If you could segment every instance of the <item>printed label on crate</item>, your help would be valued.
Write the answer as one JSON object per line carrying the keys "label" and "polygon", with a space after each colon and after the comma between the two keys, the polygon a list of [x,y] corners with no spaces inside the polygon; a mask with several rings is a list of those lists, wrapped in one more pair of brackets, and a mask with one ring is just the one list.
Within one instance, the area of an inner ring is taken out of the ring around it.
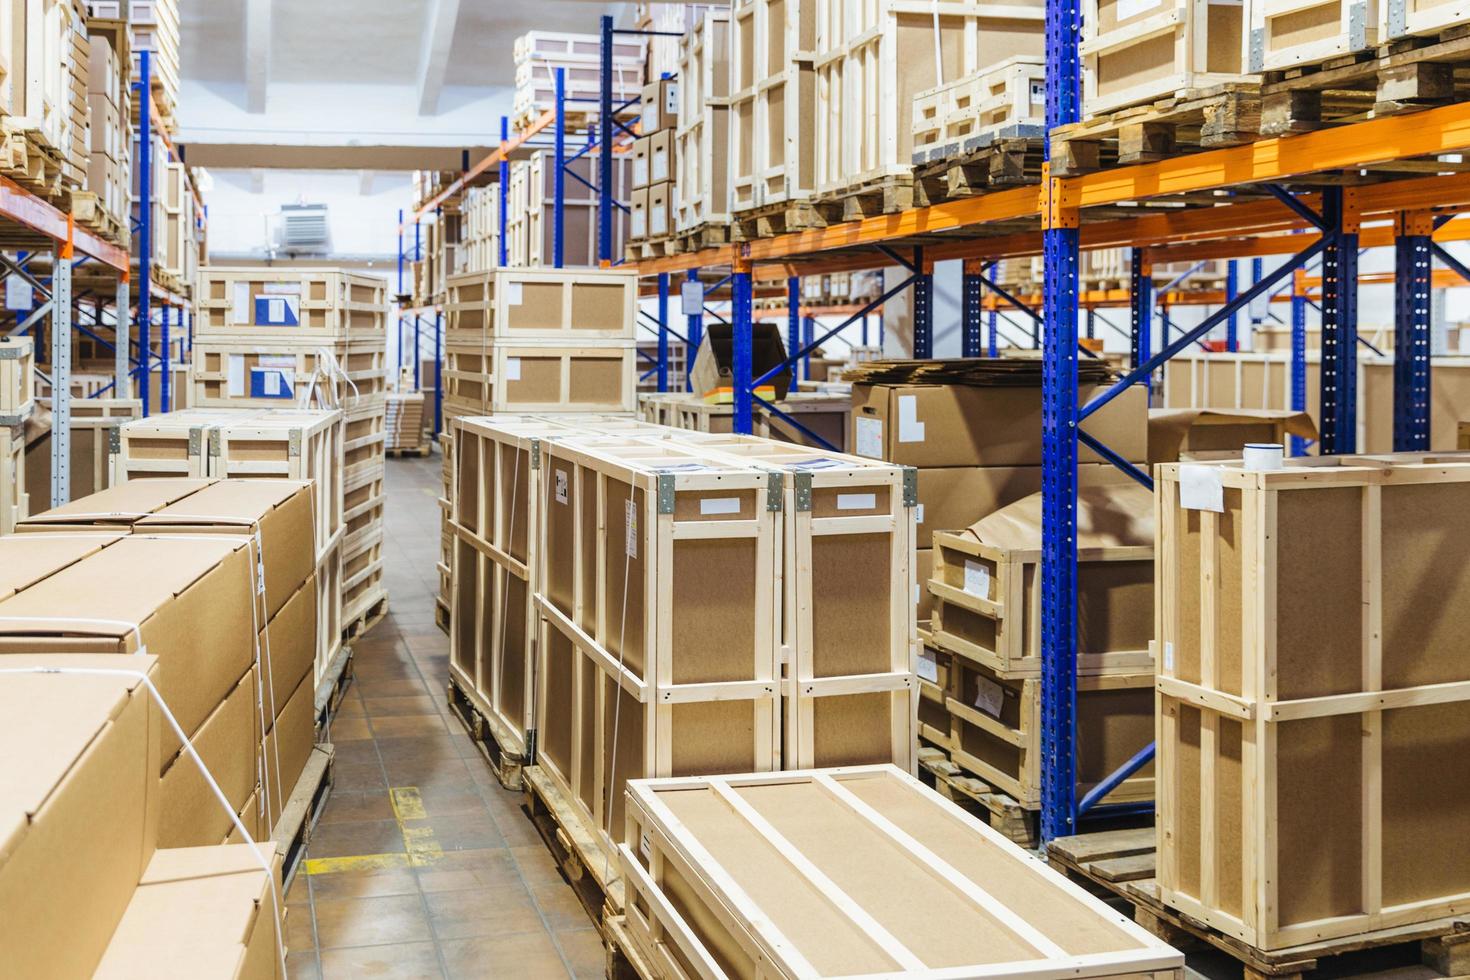
{"label": "printed label on crate", "polygon": [[917,664],[917,674],[921,679],[938,684],[938,667],[935,653],[927,648],[921,648],[918,655]]}
{"label": "printed label on crate", "polygon": [[295,359],[291,357],[274,357],[260,356],[250,372],[249,398],[292,399],[295,394]]}
{"label": "printed label on crate", "polygon": [[977,693],[974,702],[974,706],[994,718],[999,718],[1004,701],[1005,690],[1001,685],[982,676],[976,676]]}
{"label": "printed label on crate", "polygon": [[560,469],[555,469],[555,482],[554,495],[556,502],[567,505],[569,496],[569,477],[567,471]]}
{"label": "printed label on crate", "polygon": [[300,326],[300,297],[289,295],[272,296],[263,294],[254,297],[253,314],[252,323],[259,326],[278,326],[295,327]]}
{"label": "printed label on crate", "polygon": [[662,234],[666,233],[668,229],[666,213],[666,209],[664,205],[655,205],[650,207],[650,213],[649,222],[651,234]]}
{"label": "printed label on crate", "polygon": [[883,423],[881,419],[860,416],[855,419],[855,450],[857,454],[877,459],[883,459]]}
{"label": "printed label on crate", "polygon": [[1213,466],[1182,464],[1179,468],[1179,504],[1186,509],[1203,510],[1223,513],[1223,489],[1219,469]]}
{"label": "printed label on crate", "polygon": [[504,372],[506,381],[519,381],[521,378],[521,363],[520,358],[514,357],[507,357],[505,361],[505,368]]}
{"label": "printed label on crate", "polygon": [[651,849],[650,836],[646,830],[640,834],[639,845],[640,854],[646,859],[651,860]]}
{"label": "printed label on crate", "polygon": [[1144,13],[1155,9],[1163,4],[1163,0],[1119,0],[1116,6],[1116,20],[1120,23]]}
{"label": "printed label on crate", "polygon": [[649,176],[651,183],[656,183],[670,179],[668,155],[663,153],[659,153],[654,155],[650,162],[649,168],[650,172]]}
{"label": "printed label on crate", "polygon": [[518,306],[523,304],[523,284],[517,280],[506,283],[505,293],[507,305]]}
{"label": "printed label on crate", "polygon": [[963,592],[988,600],[990,588],[990,571],[988,566],[970,559],[965,559]]}
{"label": "printed label on crate", "polygon": [[837,498],[837,510],[871,510],[876,508],[876,493],[838,493]]}
{"label": "printed label on crate", "polygon": [[32,284],[17,274],[6,277],[5,284],[5,306],[6,310],[29,311],[34,307],[34,296]]}
{"label": "printed label on crate", "polygon": [[1045,85],[1044,81],[1034,80],[1030,84],[1030,100],[1033,105],[1044,105],[1046,101]]}
{"label": "printed label on crate", "polygon": [[917,397],[910,395],[906,396],[902,395],[898,397],[898,441],[902,443],[925,441],[925,424],[917,418]]}
{"label": "printed label on crate", "polygon": [[704,290],[703,284],[698,280],[687,280],[680,286],[681,314],[685,316],[701,316],[703,312]]}
{"label": "printed label on crate", "polygon": [[628,558],[636,560],[638,552],[638,518],[636,504],[631,498],[625,501],[625,552]]}
{"label": "printed label on crate", "polygon": [[1172,672],[1175,666],[1175,650],[1172,641],[1165,641],[1163,645],[1164,649],[1164,670]]}
{"label": "printed label on crate", "polygon": [[915,506],[915,514],[916,524],[922,524],[924,521],[924,505],[918,502]]}
{"label": "printed label on crate", "polygon": [[740,510],[740,497],[722,497],[720,498],[701,498],[700,503],[700,512],[702,516],[709,515],[716,515],[739,514]]}

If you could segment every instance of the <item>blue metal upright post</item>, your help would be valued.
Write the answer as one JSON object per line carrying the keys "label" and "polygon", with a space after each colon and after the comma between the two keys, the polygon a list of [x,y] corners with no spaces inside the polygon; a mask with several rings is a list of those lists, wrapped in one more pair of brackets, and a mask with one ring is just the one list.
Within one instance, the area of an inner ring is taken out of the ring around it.
{"label": "blue metal upright post", "polygon": [[913,267],[915,275],[913,290],[914,323],[913,328],[913,355],[915,359],[928,359],[933,357],[933,285],[932,266],[927,266],[923,248],[918,246],[914,250]]}
{"label": "blue metal upright post", "polygon": [[1077,0],[1046,0],[1045,16],[1047,161],[1043,174],[1043,254],[1044,272],[1042,445],[1043,449],[1042,654],[1041,771],[1043,775],[1041,833],[1044,842],[1075,832],[1077,807],[1075,751],[1076,731],[1076,492],[1077,458],[1079,212],[1065,197],[1062,182],[1050,175],[1051,130],[1080,120],[1080,67],[1078,49],[1081,15]]}
{"label": "blue metal upright post", "polygon": [[[553,221],[552,234],[553,268],[560,269],[564,267],[565,201],[565,106],[566,102],[565,83],[565,68],[557,67],[554,71],[555,100],[554,145],[555,164],[553,178]],[[661,365],[666,364],[666,360],[661,359]],[[659,391],[664,390],[661,382]]]}
{"label": "blue metal upright post", "polygon": [[1153,285],[1151,263],[1142,249],[1134,248],[1132,252],[1130,283],[1130,367],[1136,368],[1147,360],[1152,353],[1151,322],[1153,303]]}
{"label": "blue metal upright post", "polygon": [[[1261,281],[1264,273],[1264,263],[1262,258],[1256,257],[1251,260],[1251,282],[1253,286]],[[1251,333],[1251,342],[1254,346],[1254,335],[1263,322],[1263,317],[1253,311],[1249,321]],[[1259,310],[1265,310],[1269,308],[1269,297],[1260,304]]]}
{"label": "blue metal upright post", "polygon": [[669,289],[670,281],[668,273],[661,273],[657,275],[658,303],[658,339],[657,362],[656,367],[657,389],[659,393],[668,392],[669,335],[668,325],[669,321]]}
{"label": "blue metal upright post", "polygon": [[510,164],[504,149],[509,140],[509,119],[503,115],[500,120],[500,137],[502,154],[498,167],[497,207],[498,211],[497,259],[499,267],[506,267],[508,263],[508,236],[507,231],[508,209],[508,185],[510,173]]}
{"label": "blue metal upright post", "polygon": [[992,309],[987,312],[987,357],[998,357],[998,310]]}
{"label": "blue metal upright post", "polygon": [[419,313],[415,313],[413,320],[413,356],[411,364],[413,374],[415,391],[421,391],[421,348],[422,318]]}
{"label": "blue metal upright post", "polygon": [[962,322],[961,357],[982,357],[984,316],[982,275],[983,267],[981,260],[970,259],[964,261],[962,277]]}
{"label": "blue metal upright post", "polygon": [[164,304],[160,310],[160,339],[162,355],[162,364],[159,387],[159,404],[162,412],[166,413],[171,410],[171,376],[172,363],[170,317],[170,305]]}
{"label": "blue metal upright post", "polygon": [[1321,389],[1321,453],[1326,454],[1353,453],[1356,448],[1356,405],[1358,241],[1357,191],[1330,185],[1322,190],[1323,217],[1327,230],[1323,233],[1327,243],[1322,262]]}
{"label": "blue metal upright post", "polygon": [[[1307,301],[1303,286],[1304,272],[1298,271],[1293,274],[1291,305],[1291,409],[1303,413],[1306,409],[1306,353]],[[1306,456],[1307,442],[1303,437],[1291,436],[1291,453],[1293,457]]]}
{"label": "blue metal upright post", "polygon": [[802,345],[801,349],[807,352],[803,357],[802,375],[805,380],[812,380],[810,360],[814,339],[815,318],[806,315],[802,320]]}
{"label": "blue metal upright post", "polygon": [[443,369],[443,313],[436,310],[435,321],[434,401],[433,433],[437,437],[442,430],[442,415],[443,393],[442,389]]}
{"label": "blue metal upright post", "polygon": [[[1239,287],[1238,274],[1238,262],[1233,259],[1227,262],[1226,291],[1226,304],[1233,303],[1237,296]],[[1231,313],[1227,319],[1226,349],[1230,352],[1237,352],[1239,348],[1238,317],[1236,313]]]}
{"label": "blue metal upright post", "polygon": [[1401,212],[1396,217],[1395,316],[1393,449],[1397,452],[1430,450],[1432,238],[1433,222],[1431,214],[1420,212]]}
{"label": "blue metal upright post", "polygon": [[[787,340],[788,356],[793,356],[802,349],[802,337],[800,307],[800,277],[792,276],[787,278],[787,311],[788,315]],[[798,365],[793,364],[792,370],[793,380],[798,380]]]}
{"label": "blue metal upright post", "polygon": [[[687,313],[685,363],[685,388],[692,391],[689,376],[702,340],[703,326],[703,318],[702,313]],[[699,283],[699,270],[691,268],[686,273],[687,281]],[[702,310],[702,301],[698,308]]]}
{"label": "blue metal upright post", "polygon": [[598,258],[600,264],[610,264],[613,259],[612,251],[614,194],[612,148],[614,129],[612,89],[613,79],[612,74],[614,32],[612,15],[604,15],[601,19],[601,43],[599,104],[598,205]]}
{"label": "blue metal upright post", "polygon": [[753,429],[752,398],[752,282],[748,261],[736,258],[731,278],[732,302],[731,322],[733,347],[732,366],[733,371],[734,431],[738,434],[751,434]]}
{"label": "blue metal upright post", "polygon": [[[138,387],[142,416],[147,417],[151,410],[150,393],[152,218],[151,89],[151,51],[140,50],[139,147],[138,151],[139,197],[139,234],[137,239],[139,263],[138,304],[140,378]],[[124,311],[119,310],[119,317],[125,316]]]}
{"label": "blue metal upright post", "polygon": [[1090,340],[1095,339],[1095,310],[1092,306],[1088,306],[1085,312],[1085,328],[1084,336]]}

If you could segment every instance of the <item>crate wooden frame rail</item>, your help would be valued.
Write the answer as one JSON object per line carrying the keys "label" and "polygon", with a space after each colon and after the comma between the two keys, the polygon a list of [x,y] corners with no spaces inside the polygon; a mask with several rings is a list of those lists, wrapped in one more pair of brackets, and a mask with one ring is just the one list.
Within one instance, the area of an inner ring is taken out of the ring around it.
{"label": "crate wooden frame rail", "polygon": [[[893,767],[879,766],[737,776],[647,780],[630,783],[627,841],[617,849],[629,893],[624,928],[660,977],[716,979],[745,974],[786,978],[878,973],[918,978],[1034,977],[1049,980],[1071,977],[1121,977],[1175,980],[1183,975],[1183,955],[1019,849],[985,824]],[[801,799],[849,840],[815,841],[787,802]],[[744,852],[770,880],[754,883],[751,869],[731,866],[736,854],[726,839],[701,839],[699,823],[746,841]],[[852,875],[850,858],[854,848],[901,876],[901,887],[889,876]],[[794,913],[783,922],[782,892],[819,923]],[[935,920],[966,923],[947,942]],[[1017,896],[1012,905],[998,884]]]}
{"label": "crate wooden frame rail", "polygon": [[31,414],[35,406],[35,358],[34,343],[31,338],[0,338],[0,425],[16,425]]}
{"label": "crate wooden frame rail", "polygon": [[703,235],[693,246],[726,243],[731,220],[729,95],[731,90],[730,33],[732,28],[729,10],[706,9],[701,24],[681,40],[678,117],[675,139],[673,230],[677,236],[702,231]]}
{"label": "crate wooden frame rail", "polygon": [[[1470,456],[1420,453],[1412,457],[1337,457],[1267,472],[1248,472],[1238,464],[1164,464],[1157,469],[1160,536],[1157,620],[1162,658],[1157,682],[1160,797],[1159,895],[1165,904],[1261,950],[1362,934],[1455,914],[1470,902],[1465,862],[1449,859],[1463,833],[1463,783],[1446,780],[1451,757],[1463,757],[1470,684],[1460,663],[1463,640],[1454,623],[1422,615],[1412,599],[1423,581],[1433,581],[1434,598],[1449,610],[1470,590],[1463,567],[1445,564],[1444,535],[1462,526],[1463,502],[1470,490]],[[1201,487],[1205,497],[1185,499],[1180,484],[1185,476]],[[1184,508],[1194,500],[1221,511]]]}
{"label": "crate wooden frame rail", "polygon": [[[912,144],[911,159],[915,166],[941,161],[979,150],[1001,139],[1039,139],[1044,133],[1044,59],[1033,55],[1018,55],[941,86],[918,92],[913,101],[910,127]],[[1039,84],[1043,98],[1036,99]]]}
{"label": "crate wooden frame rail", "polygon": [[[195,309],[195,336],[199,339],[250,339],[314,343],[333,340],[384,340],[387,328],[388,284],[385,278],[340,270],[290,270],[206,265],[200,269]],[[286,297],[296,297],[295,311]],[[267,316],[259,317],[263,300]]]}
{"label": "crate wooden frame rail", "polygon": [[29,515],[29,497],[26,487],[25,442],[23,424],[0,424],[0,535],[13,533],[17,524]]}

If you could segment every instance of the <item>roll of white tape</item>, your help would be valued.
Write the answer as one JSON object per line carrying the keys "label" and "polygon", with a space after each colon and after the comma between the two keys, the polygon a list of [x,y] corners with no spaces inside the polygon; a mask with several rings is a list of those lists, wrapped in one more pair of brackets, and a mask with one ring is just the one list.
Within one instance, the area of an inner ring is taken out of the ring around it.
{"label": "roll of white tape", "polygon": [[1284,463],[1284,448],[1282,444],[1253,443],[1245,445],[1243,449],[1243,464],[1245,469],[1251,471],[1280,470]]}

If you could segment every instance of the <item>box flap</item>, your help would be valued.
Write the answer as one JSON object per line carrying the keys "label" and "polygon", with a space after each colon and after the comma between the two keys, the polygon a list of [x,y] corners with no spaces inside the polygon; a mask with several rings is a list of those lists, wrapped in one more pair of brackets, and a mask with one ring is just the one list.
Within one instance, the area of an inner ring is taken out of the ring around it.
{"label": "box flap", "polygon": [[153,513],[212,484],[214,480],[186,478],[160,478],[128,481],[25,519],[20,526],[64,524],[119,523],[126,524],[145,515]]}
{"label": "box flap", "polygon": [[[1152,492],[1137,484],[1131,482],[1109,486],[1083,486],[1078,489],[1077,520],[1077,549],[1140,546],[1152,547],[1155,539],[1155,524]],[[973,524],[965,533],[983,544],[1006,550],[1037,550],[1041,548],[1043,493],[1035,493],[998,510]]]}
{"label": "box flap", "polygon": [[122,539],[125,535],[118,533],[101,532],[82,534],[36,534],[0,536],[0,599],[6,598],[41,581],[51,575]]}
{"label": "box flap", "polygon": [[138,521],[137,525],[141,530],[157,524],[195,523],[200,524],[227,524],[233,521],[247,526],[258,520],[268,511],[282,505],[303,488],[311,486],[311,481],[256,479],[232,479],[219,481],[188,496],[170,503]]}

